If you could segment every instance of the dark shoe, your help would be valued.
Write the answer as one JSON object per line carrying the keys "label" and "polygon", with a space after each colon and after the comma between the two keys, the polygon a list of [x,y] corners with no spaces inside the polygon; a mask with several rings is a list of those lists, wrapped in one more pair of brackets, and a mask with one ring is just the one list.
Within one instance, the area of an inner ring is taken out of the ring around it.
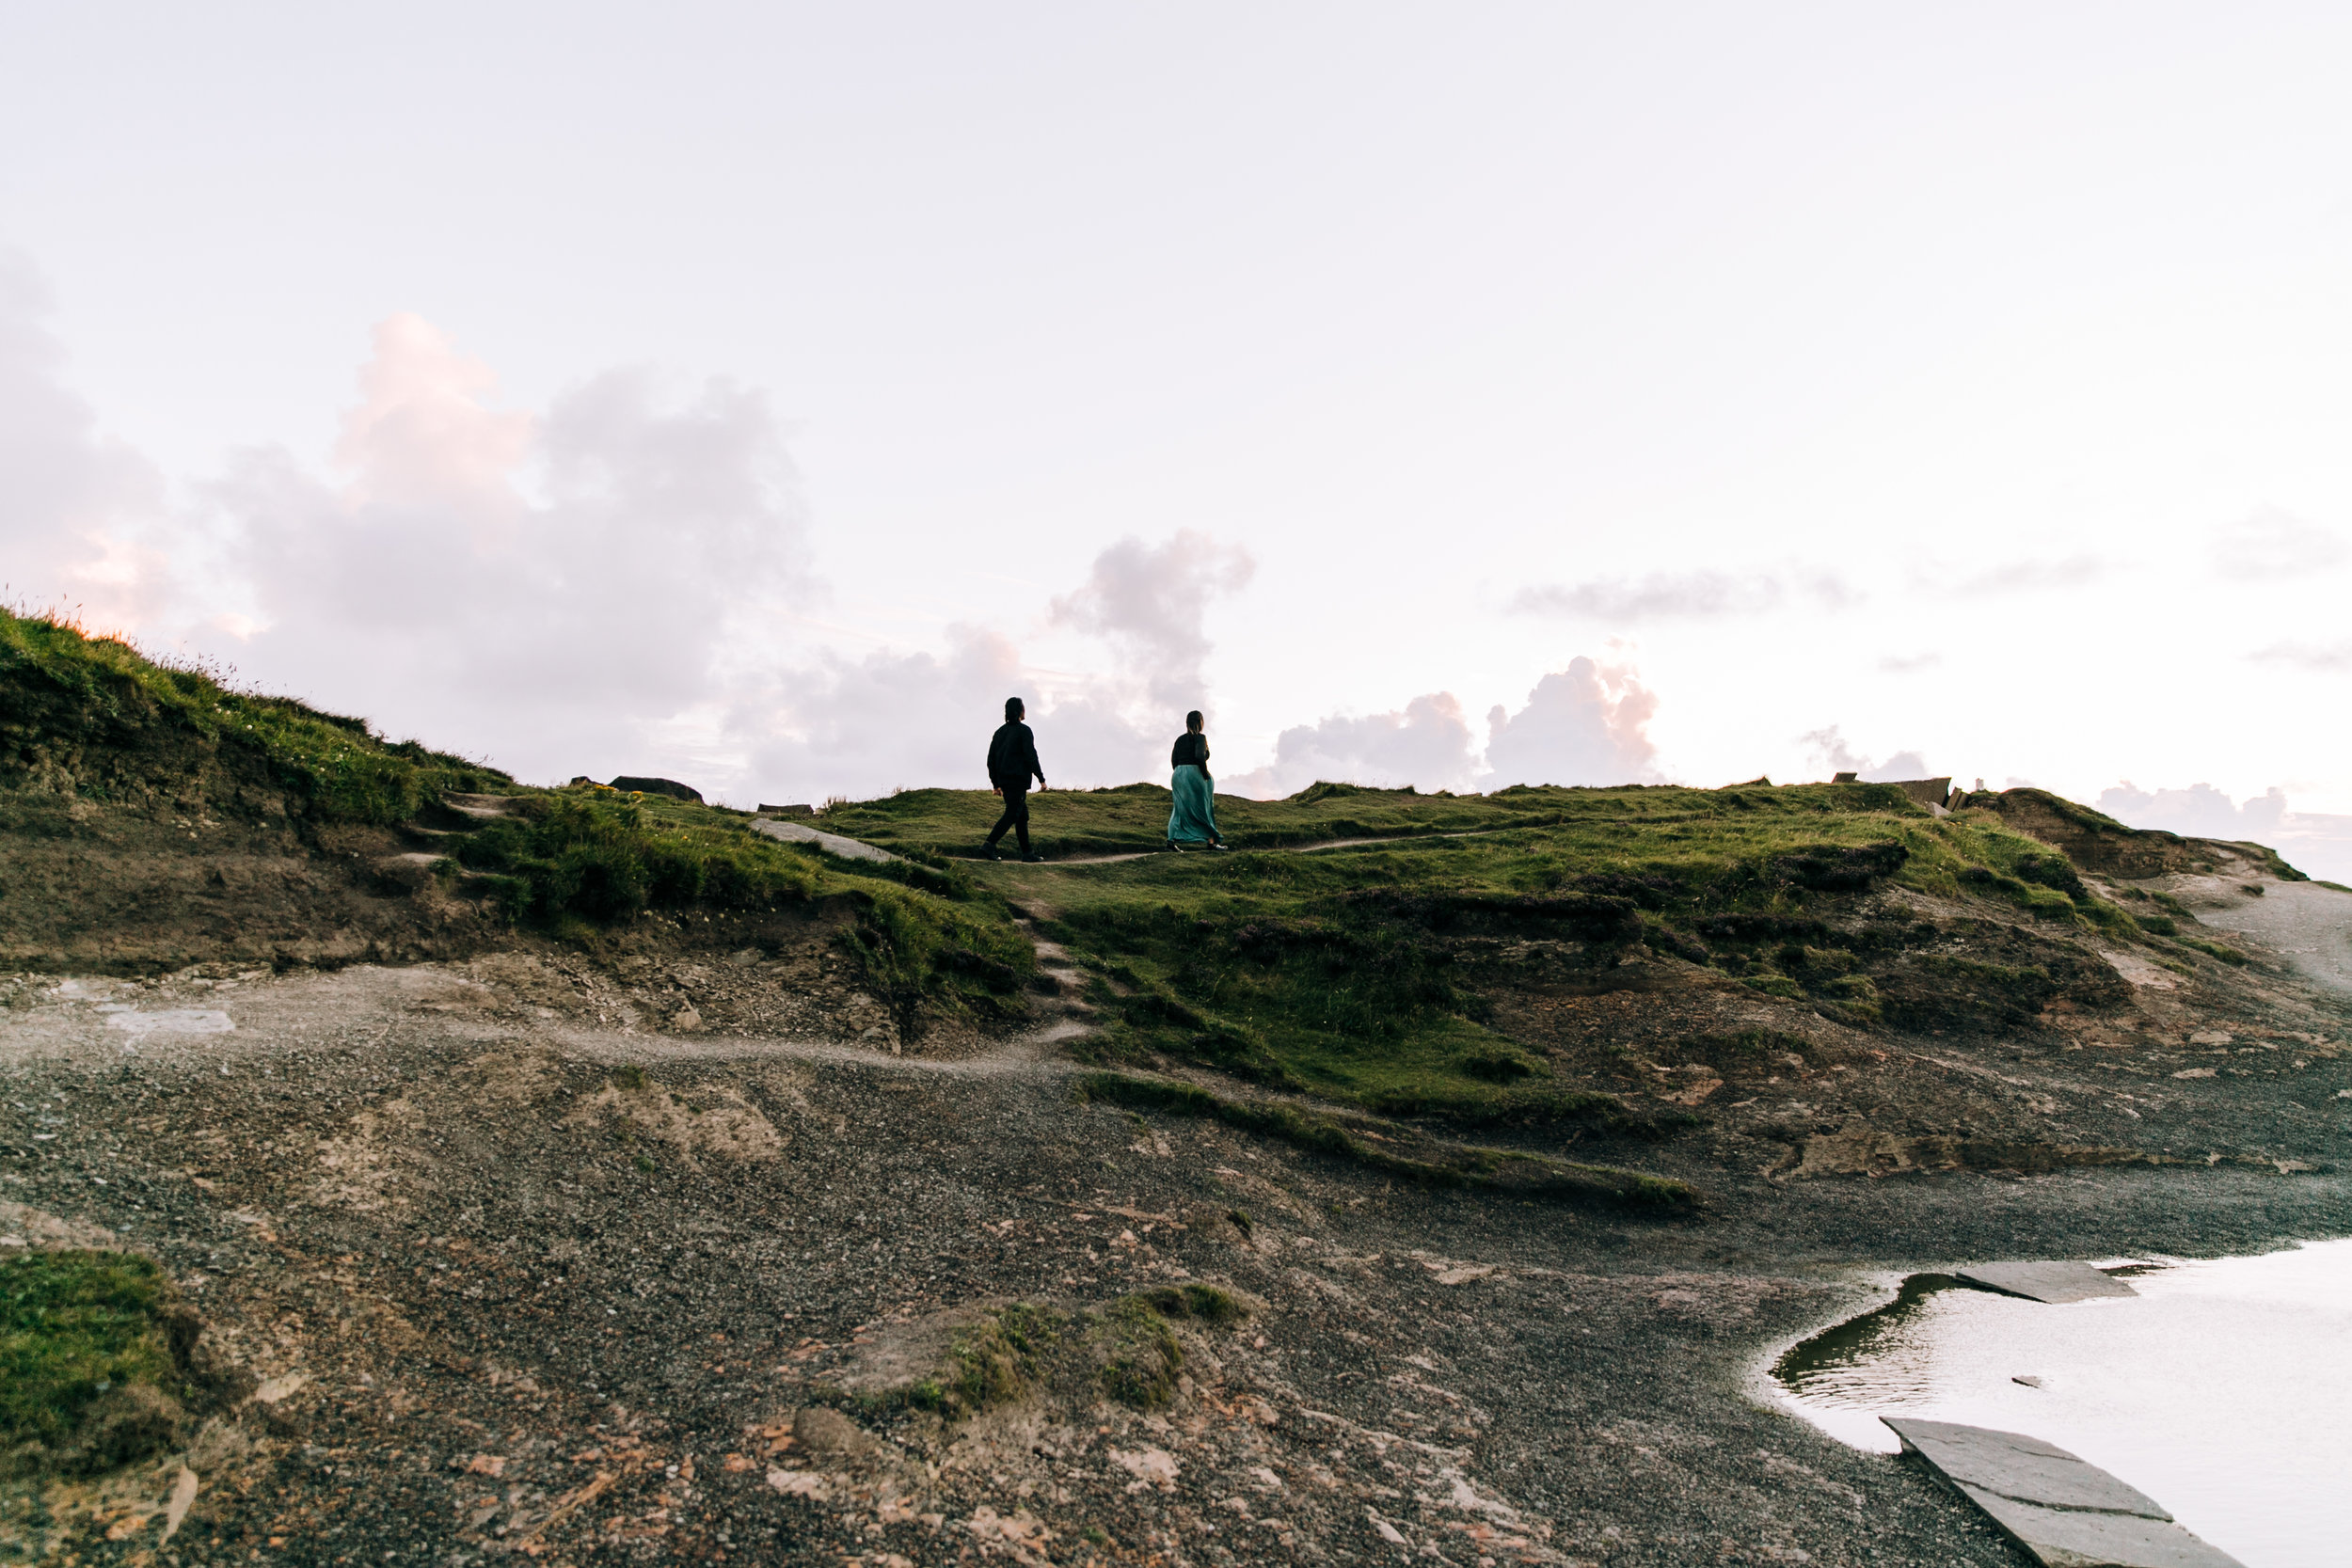
{"label": "dark shoe", "polygon": [[1025,863],[1041,863],[1045,858],[1041,854],[1033,852],[1025,852],[1019,858]]}
{"label": "dark shoe", "polygon": [[1181,847],[1174,840],[1167,840],[1165,847],[1168,852],[1183,852]]}
{"label": "dark shoe", "polygon": [[993,845],[985,845],[980,851],[977,858],[996,862],[1000,862],[1006,857]]}

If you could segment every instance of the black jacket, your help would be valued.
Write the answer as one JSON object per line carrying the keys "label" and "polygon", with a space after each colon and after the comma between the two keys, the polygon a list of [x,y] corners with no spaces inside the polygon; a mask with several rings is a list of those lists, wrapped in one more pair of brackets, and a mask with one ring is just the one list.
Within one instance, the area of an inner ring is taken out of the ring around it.
{"label": "black jacket", "polygon": [[1171,768],[1189,765],[1199,767],[1205,774],[1208,770],[1209,751],[1204,735],[1187,732],[1178,737],[1173,746],[1171,755]]}
{"label": "black jacket", "polygon": [[987,770],[992,785],[996,788],[1025,790],[1033,774],[1040,784],[1044,784],[1044,776],[1036,752],[1032,731],[1020,721],[1009,721],[994,733],[988,754]]}

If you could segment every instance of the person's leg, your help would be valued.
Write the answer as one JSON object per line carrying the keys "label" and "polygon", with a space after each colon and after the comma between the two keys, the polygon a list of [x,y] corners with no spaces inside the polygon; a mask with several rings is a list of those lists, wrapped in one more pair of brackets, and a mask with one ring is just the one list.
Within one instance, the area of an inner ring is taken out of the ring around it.
{"label": "person's leg", "polygon": [[988,834],[983,848],[993,851],[1008,829],[1020,826],[1021,841],[1025,849],[1026,831],[1025,792],[1008,790],[1003,792],[1004,807],[1001,815]]}

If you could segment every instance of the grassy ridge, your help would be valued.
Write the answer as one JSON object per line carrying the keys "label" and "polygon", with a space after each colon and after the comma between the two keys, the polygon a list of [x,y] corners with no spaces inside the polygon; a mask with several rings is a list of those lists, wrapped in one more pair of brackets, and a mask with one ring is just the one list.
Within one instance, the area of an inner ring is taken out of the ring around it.
{"label": "grassy ridge", "polygon": [[[1868,942],[1894,947],[1911,940],[1900,926],[1859,937],[1830,926],[1867,888],[1892,883],[2024,911],[2053,933],[2093,930],[2113,941],[2144,939],[2131,914],[2094,895],[2065,858],[1986,815],[1939,819],[1889,785],[1734,786],[1729,788],[1519,789],[1470,799],[1322,787],[1290,802],[1250,802],[1224,823],[1238,844],[1309,842],[1383,829],[1384,843],[1304,853],[1160,854],[1107,865],[991,867],[979,875],[1048,912],[1047,928],[1104,981],[1097,1000],[1112,1022],[1098,1047],[1104,1061],[1178,1058],[1391,1115],[1432,1116],[1471,1125],[1543,1120],[1610,1124],[1623,1107],[1552,1081],[1548,1068],[1487,1027],[1480,990],[1500,965],[1544,963],[1549,983],[1610,967],[1637,942],[1708,964],[1765,993],[1806,1001],[1863,1023],[1881,1015]],[[851,815],[867,836],[911,847],[950,847],[995,803],[980,792],[917,791],[827,814],[829,825]],[[1043,797],[1036,805],[1041,838],[1056,848],[1070,819],[1076,836],[1130,847],[1157,840],[1156,799],[1135,789]]]}
{"label": "grassy ridge", "polygon": [[609,927],[648,912],[701,909],[760,912],[841,902],[855,911],[855,923],[843,936],[869,979],[904,1012],[924,1000],[960,1011],[1004,1012],[1034,972],[1035,950],[1012,924],[1004,902],[956,873],[915,863],[847,863],[755,833],[743,814],[660,797],[620,797],[607,791],[517,791],[519,815],[494,820],[457,841],[456,861],[493,877],[495,891],[515,918],[564,930],[574,923]]}
{"label": "grassy ridge", "polygon": [[[120,641],[91,637],[58,620],[0,612],[0,784],[136,809],[200,800],[221,816],[284,817],[303,830],[334,823],[391,827],[428,817],[469,832],[448,841],[454,863],[484,874],[500,906],[515,921],[580,937],[658,911],[771,911],[845,904],[855,917],[842,937],[873,985],[909,1019],[920,1002],[981,1014],[1015,1011],[1035,958],[1000,900],[941,866],[847,863],[752,833],[746,814],[660,798],[618,796],[608,790],[522,788],[504,773],[408,742],[386,743],[360,721],[229,687],[215,673],[151,660]],[[513,798],[520,814],[475,828],[470,817],[435,811],[446,794],[490,793]]]}
{"label": "grassy ridge", "polygon": [[299,702],[237,690],[209,671],[151,660],[119,640],[87,637],[78,627],[56,619],[0,611],[0,778],[32,779],[100,802],[197,796],[229,808],[251,784],[282,793],[288,814],[322,821],[389,824],[407,819],[442,791],[492,789],[512,782],[498,770],[409,742],[390,743],[372,735],[364,721],[321,712]]}
{"label": "grassy ridge", "polygon": [[[1321,783],[1286,800],[1269,802],[1219,794],[1215,801],[1219,826],[1233,839],[1258,847],[1294,846],[1334,839],[1473,831],[1544,819],[1560,809],[1553,797],[1569,797],[1581,791],[1514,790],[1485,797],[1380,790]],[[903,851],[913,849],[950,855],[968,854],[978,846],[1002,807],[999,799],[987,790],[910,789],[876,801],[834,803],[822,816],[827,830]],[[1105,854],[1159,849],[1164,842],[1170,803],[1169,790],[1157,784],[1136,784],[1095,790],[1057,790],[1031,797],[1034,834],[1052,854]]]}

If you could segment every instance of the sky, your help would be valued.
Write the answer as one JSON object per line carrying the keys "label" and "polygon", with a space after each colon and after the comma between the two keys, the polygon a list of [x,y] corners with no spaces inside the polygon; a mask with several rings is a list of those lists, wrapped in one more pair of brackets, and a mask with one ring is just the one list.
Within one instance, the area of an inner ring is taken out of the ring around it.
{"label": "sky", "polygon": [[0,3],[0,573],[9,595],[539,781],[654,772],[743,804],[976,783],[1002,698],[1025,694],[1056,785],[1156,778],[1186,708],[1205,710],[1221,788],[1279,795],[1324,777],[1428,788],[1924,773],[2043,785],[2152,825],[2291,840],[2311,869],[2352,879],[2352,99],[2340,90],[2352,12],[2325,6],[948,5],[168,7]]}

